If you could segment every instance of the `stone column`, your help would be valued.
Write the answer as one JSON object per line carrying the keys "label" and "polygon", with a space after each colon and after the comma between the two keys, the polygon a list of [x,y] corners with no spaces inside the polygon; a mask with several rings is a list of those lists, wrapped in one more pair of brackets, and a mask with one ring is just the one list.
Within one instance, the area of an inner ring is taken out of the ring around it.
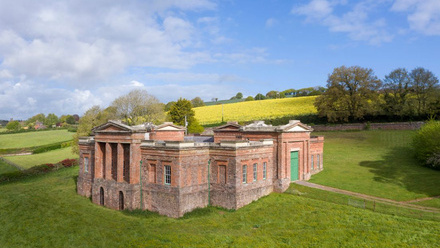
{"label": "stone column", "polygon": [[102,171],[102,156],[103,154],[101,149],[100,144],[101,143],[97,142],[95,144],[95,152],[96,150],[95,157],[95,166],[94,170],[95,176],[93,177],[98,178],[103,178]]}
{"label": "stone column", "polygon": [[124,180],[123,176],[124,166],[124,154],[123,145],[120,143],[118,143],[117,146],[117,182],[123,182]]}
{"label": "stone column", "polygon": [[111,171],[112,167],[112,149],[110,144],[109,143],[105,143],[106,160],[105,161],[105,179],[111,179],[112,177]]}

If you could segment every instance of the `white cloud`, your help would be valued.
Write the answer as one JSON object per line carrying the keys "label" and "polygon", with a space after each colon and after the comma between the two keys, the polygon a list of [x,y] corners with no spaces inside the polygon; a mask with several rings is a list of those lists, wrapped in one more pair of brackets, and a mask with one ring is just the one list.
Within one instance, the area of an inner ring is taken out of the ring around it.
{"label": "white cloud", "polygon": [[426,35],[440,35],[440,1],[436,0],[396,0],[391,8],[392,11],[401,12],[410,12],[407,18],[411,29]]}
{"label": "white cloud", "polygon": [[274,27],[277,23],[278,21],[274,18],[270,18],[266,20],[265,26],[266,28],[270,28]]}
{"label": "white cloud", "polygon": [[393,36],[388,30],[385,18],[375,19],[370,17],[370,13],[381,7],[382,1],[372,1],[366,0],[358,2],[347,11],[341,14],[337,8],[341,6],[348,7],[346,1],[313,0],[305,5],[294,7],[291,12],[291,13],[305,16],[307,22],[317,22],[328,27],[330,32],[339,32],[346,33],[352,40],[361,41],[366,41],[371,44],[376,45],[386,42],[392,42]]}

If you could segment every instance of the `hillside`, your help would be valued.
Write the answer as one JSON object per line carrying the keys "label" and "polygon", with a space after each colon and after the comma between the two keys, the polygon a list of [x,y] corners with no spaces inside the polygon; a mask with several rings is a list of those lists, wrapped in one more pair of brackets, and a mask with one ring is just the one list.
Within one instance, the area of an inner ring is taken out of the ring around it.
{"label": "hillside", "polygon": [[242,122],[255,120],[279,118],[284,116],[301,115],[313,114],[316,113],[316,109],[313,104],[316,96],[311,96],[309,97],[302,97],[278,99],[274,99],[255,101],[251,101],[217,105],[194,108],[197,120],[203,125],[213,124],[222,122],[222,111],[223,113],[223,122],[232,121],[237,121]]}
{"label": "hillside", "polygon": [[73,167],[45,175],[9,183],[0,184],[0,226],[0,242],[3,247],[173,247],[280,247],[305,246],[328,247],[342,246],[349,247],[369,247],[373,246],[398,247],[412,246],[419,247],[435,246],[440,234],[440,222],[422,220],[376,213],[370,211],[290,194],[272,194],[236,211],[229,211],[211,207],[196,211],[180,219],[172,219],[147,212],[143,213],[111,210],[91,203],[89,199],[76,194],[75,181],[79,167]]}

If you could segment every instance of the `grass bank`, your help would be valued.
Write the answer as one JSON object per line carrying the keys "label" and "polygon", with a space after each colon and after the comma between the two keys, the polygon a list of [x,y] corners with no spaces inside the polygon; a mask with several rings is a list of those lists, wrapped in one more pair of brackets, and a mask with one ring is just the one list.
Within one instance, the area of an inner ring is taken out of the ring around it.
{"label": "grass bank", "polygon": [[75,154],[72,154],[72,148],[70,147],[66,147],[68,148],[64,148],[51,151],[43,153],[28,155],[17,156],[13,156],[5,157],[5,159],[7,159],[14,163],[19,165],[24,168],[29,168],[34,166],[43,164],[48,163],[56,163],[64,159],[69,158],[76,158],[79,156]]}
{"label": "grass bank", "polygon": [[324,171],[312,177],[311,182],[324,185],[399,201],[403,201],[440,195],[440,188],[438,184],[440,180],[440,171],[435,171],[419,165],[413,154],[410,144],[414,131],[396,131],[372,130],[370,131],[346,132],[332,132],[312,133],[325,136],[324,151]]}
{"label": "grass bank", "polygon": [[79,167],[73,167],[51,173],[14,182],[0,184],[0,242],[3,247],[223,247],[349,247],[369,247],[373,246],[390,247],[436,247],[440,233],[440,223],[436,222],[376,213],[370,211],[289,194],[272,194],[236,211],[227,211],[212,207],[195,211],[180,219],[173,219],[146,212],[115,211],[91,203],[89,199],[76,194],[75,182]]}
{"label": "grass bank", "polygon": [[52,131],[36,132],[31,132],[11,134],[5,134],[1,136],[0,141],[0,149],[24,148],[51,144],[54,143],[67,141],[72,140],[73,133],[66,130],[50,130]]}

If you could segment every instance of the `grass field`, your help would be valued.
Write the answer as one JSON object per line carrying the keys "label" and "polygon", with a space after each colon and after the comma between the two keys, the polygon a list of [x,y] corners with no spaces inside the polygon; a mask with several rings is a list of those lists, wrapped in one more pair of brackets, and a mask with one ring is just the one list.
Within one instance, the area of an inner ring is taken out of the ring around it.
{"label": "grass field", "polygon": [[440,199],[438,198],[434,199],[418,202],[413,204],[421,205],[422,206],[433,207],[440,208]]}
{"label": "grass field", "polygon": [[1,135],[0,140],[0,149],[7,148],[21,148],[45,145],[53,143],[72,140],[73,133],[66,130],[52,130],[50,131],[29,132],[23,133],[11,134],[7,134]]}
{"label": "grass field", "polygon": [[371,211],[288,194],[280,194],[274,193],[236,211],[227,211],[211,207],[196,211],[180,219],[173,219],[146,212],[122,212],[108,209],[91,203],[89,199],[76,194],[75,180],[79,167],[72,167],[51,173],[14,182],[0,184],[0,244],[4,247],[372,247],[434,247],[438,245],[440,233],[440,222],[422,220],[375,213]]}
{"label": "grass field", "polygon": [[1,160],[0,161],[0,174],[8,173],[18,171],[18,169],[17,168],[6,163]]}
{"label": "grass field", "polygon": [[28,168],[32,167],[36,165],[40,165],[46,163],[56,163],[67,158],[76,158],[79,156],[75,154],[72,154],[72,148],[70,147],[66,147],[68,148],[64,148],[38,154],[18,156],[12,156],[4,157],[14,163],[19,165],[24,168]]}
{"label": "grass field", "polygon": [[312,96],[310,97],[303,97],[265,100],[242,102],[230,104],[207,106],[194,108],[196,119],[203,125],[223,122],[222,121],[222,107],[223,109],[223,121],[245,121],[277,118],[289,115],[300,115],[316,113],[316,108],[312,105],[316,96]]}
{"label": "grass field", "polygon": [[385,198],[401,201],[440,195],[440,187],[437,186],[440,181],[440,172],[420,166],[413,156],[410,144],[414,131],[390,131],[372,130],[370,131],[348,132],[333,132],[313,133],[325,136],[324,151],[324,171],[316,175],[312,176],[311,182],[338,188]]}

